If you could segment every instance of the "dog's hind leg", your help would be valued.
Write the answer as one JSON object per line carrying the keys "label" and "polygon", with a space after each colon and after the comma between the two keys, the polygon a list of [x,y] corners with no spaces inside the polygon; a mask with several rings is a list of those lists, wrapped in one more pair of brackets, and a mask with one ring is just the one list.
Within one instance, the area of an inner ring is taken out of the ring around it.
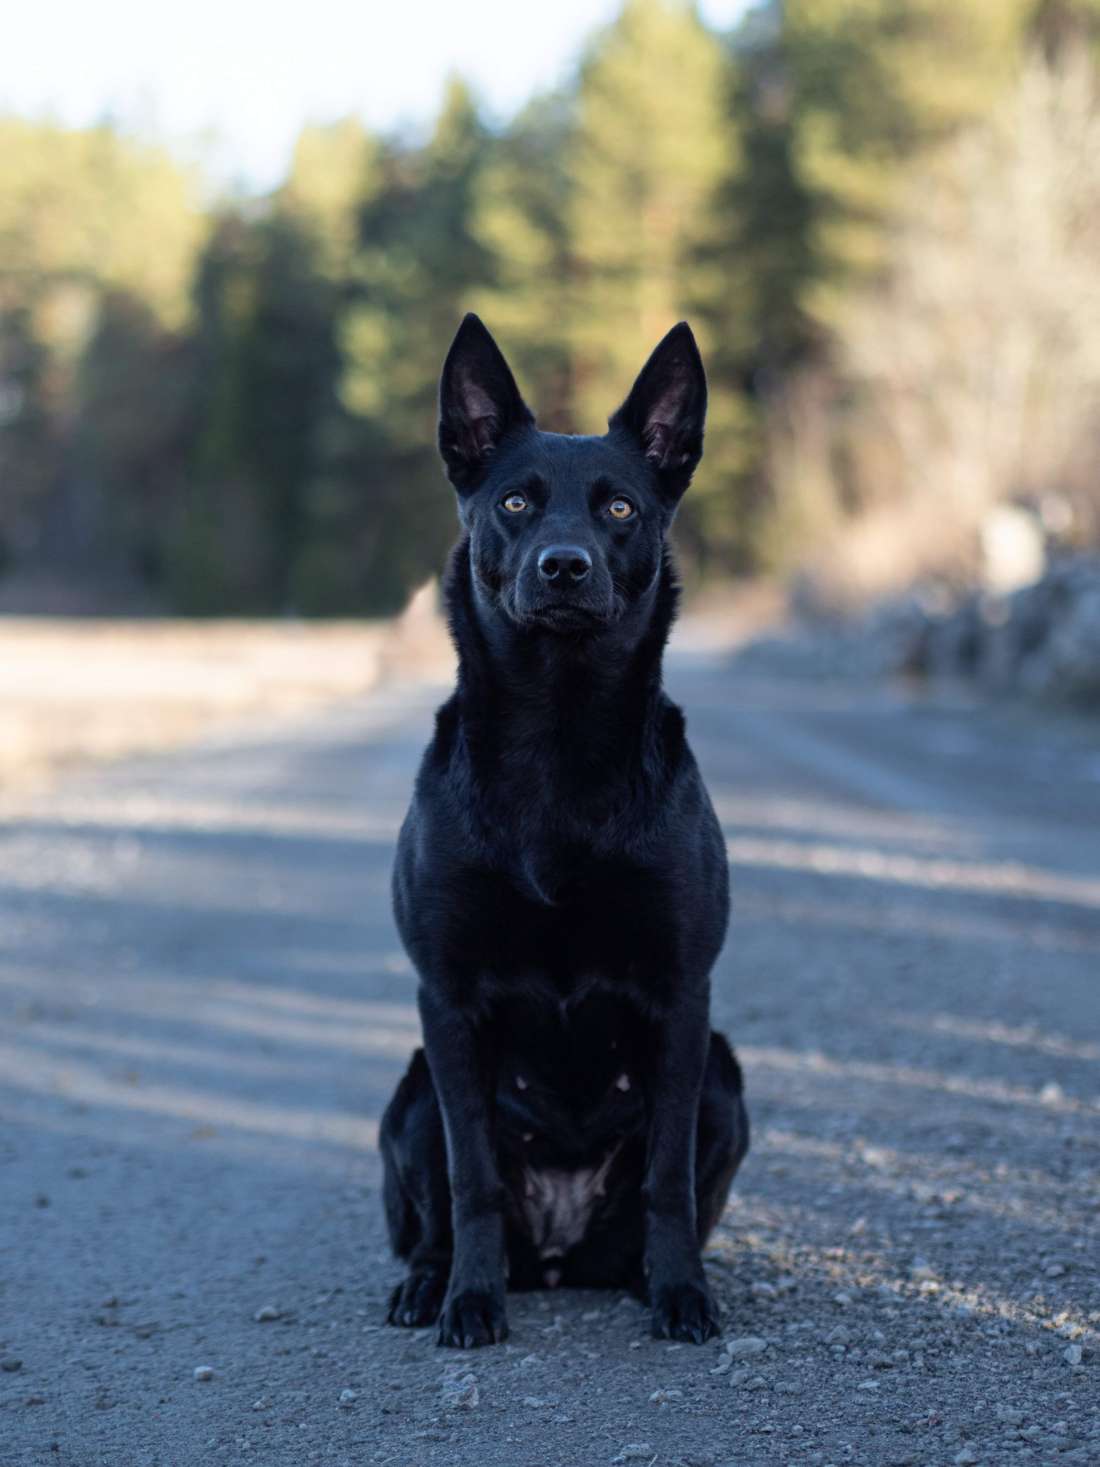
{"label": "dog's hind leg", "polygon": [[408,1275],[391,1296],[387,1322],[410,1327],[428,1326],[437,1320],[450,1273],[452,1252],[451,1207],[442,1119],[423,1050],[417,1050],[383,1117],[379,1138],[384,1167],[384,1202],[391,1243],[396,1255],[408,1261]]}
{"label": "dog's hind leg", "polygon": [[749,1122],[743,1099],[743,1087],[740,1067],[724,1036],[712,1031],[700,1100],[696,1158],[696,1212],[699,1243],[703,1244],[721,1217],[733,1179],[749,1147]]}

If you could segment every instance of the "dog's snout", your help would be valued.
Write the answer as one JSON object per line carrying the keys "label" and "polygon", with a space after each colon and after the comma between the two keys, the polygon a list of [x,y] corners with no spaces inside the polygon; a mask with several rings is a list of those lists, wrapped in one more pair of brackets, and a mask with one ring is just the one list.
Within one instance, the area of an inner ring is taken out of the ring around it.
{"label": "dog's snout", "polygon": [[579,584],[588,576],[592,569],[592,560],[590,555],[582,546],[554,545],[543,549],[538,556],[538,569],[540,577],[547,582]]}

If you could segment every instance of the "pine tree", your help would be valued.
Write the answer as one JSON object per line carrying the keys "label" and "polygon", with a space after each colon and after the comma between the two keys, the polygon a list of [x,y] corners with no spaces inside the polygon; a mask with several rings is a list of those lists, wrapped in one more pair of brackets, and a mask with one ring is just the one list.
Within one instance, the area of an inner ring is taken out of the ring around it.
{"label": "pine tree", "polygon": [[479,172],[474,195],[472,227],[487,256],[488,283],[469,294],[469,308],[480,313],[503,344],[542,427],[554,431],[567,431],[574,425],[573,380],[567,313],[572,264],[568,216],[570,189],[566,156],[572,128],[571,98],[552,94],[529,103],[502,135],[488,139],[485,165]]}
{"label": "pine tree", "polygon": [[340,390],[344,419],[335,435],[329,472],[317,490],[317,536],[309,565],[301,568],[301,579],[319,596],[322,585],[341,585],[352,604],[380,612],[399,609],[410,589],[436,570],[454,533],[454,508],[439,467],[435,448],[436,388],[443,353],[474,293],[489,281],[490,256],[473,229],[474,198],[486,154],[486,133],[468,88],[452,79],[431,139],[419,150],[393,144],[381,150],[370,193],[360,213],[359,241],[352,267],[349,304],[341,323],[342,372]]}
{"label": "pine tree", "polygon": [[815,257],[814,279],[805,304],[818,321],[834,325],[843,313],[849,289],[881,271],[885,257],[885,223],[903,185],[907,167],[987,112],[1011,81],[1037,10],[1033,0],[788,0],[783,7],[782,45],[792,88],[795,168],[809,195],[813,212],[811,244]]}
{"label": "pine tree", "polygon": [[[629,0],[617,21],[596,40],[582,69],[577,100],[577,122],[567,161],[573,185],[569,208],[572,272],[568,300],[576,411],[584,431],[598,430],[623,397],[654,344],[680,317],[691,315],[706,359],[717,364],[719,335],[729,318],[731,282],[720,244],[731,224],[719,209],[722,193],[741,166],[740,143],[731,116],[732,61],[728,49],[701,22],[693,7],[671,0]],[[707,459],[681,514],[680,535],[697,558],[730,552],[738,541],[738,494],[751,454],[751,411],[742,393],[717,370],[711,372]]]}

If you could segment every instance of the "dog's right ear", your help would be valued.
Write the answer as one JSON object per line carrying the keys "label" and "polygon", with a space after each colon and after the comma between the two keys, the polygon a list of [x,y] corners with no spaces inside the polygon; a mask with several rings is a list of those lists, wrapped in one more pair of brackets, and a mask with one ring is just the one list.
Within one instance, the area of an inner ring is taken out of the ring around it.
{"label": "dog's right ear", "polygon": [[533,425],[535,418],[522,399],[512,373],[489,331],[476,315],[467,313],[449,350],[441,375],[438,443],[451,483],[461,492],[474,490],[484,473],[489,461],[504,436],[518,428]]}

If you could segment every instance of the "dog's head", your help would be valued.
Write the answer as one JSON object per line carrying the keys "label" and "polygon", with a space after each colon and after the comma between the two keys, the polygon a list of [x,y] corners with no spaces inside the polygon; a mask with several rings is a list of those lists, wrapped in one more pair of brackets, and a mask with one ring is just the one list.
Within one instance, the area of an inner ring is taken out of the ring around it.
{"label": "dog's head", "polygon": [[677,505],[701,456],[706,403],[706,379],[694,337],[686,322],[675,326],[655,349],[603,436],[575,436],[540,432],[495,341],[476,315],[465,317],[443,367],[440,394],[439,448],[459,499],[460,516],[469,537],[471,566],[481,592],[518,626],[578,634],[598,630],[617,621],[653,588],[661,570],[664,541]]}

